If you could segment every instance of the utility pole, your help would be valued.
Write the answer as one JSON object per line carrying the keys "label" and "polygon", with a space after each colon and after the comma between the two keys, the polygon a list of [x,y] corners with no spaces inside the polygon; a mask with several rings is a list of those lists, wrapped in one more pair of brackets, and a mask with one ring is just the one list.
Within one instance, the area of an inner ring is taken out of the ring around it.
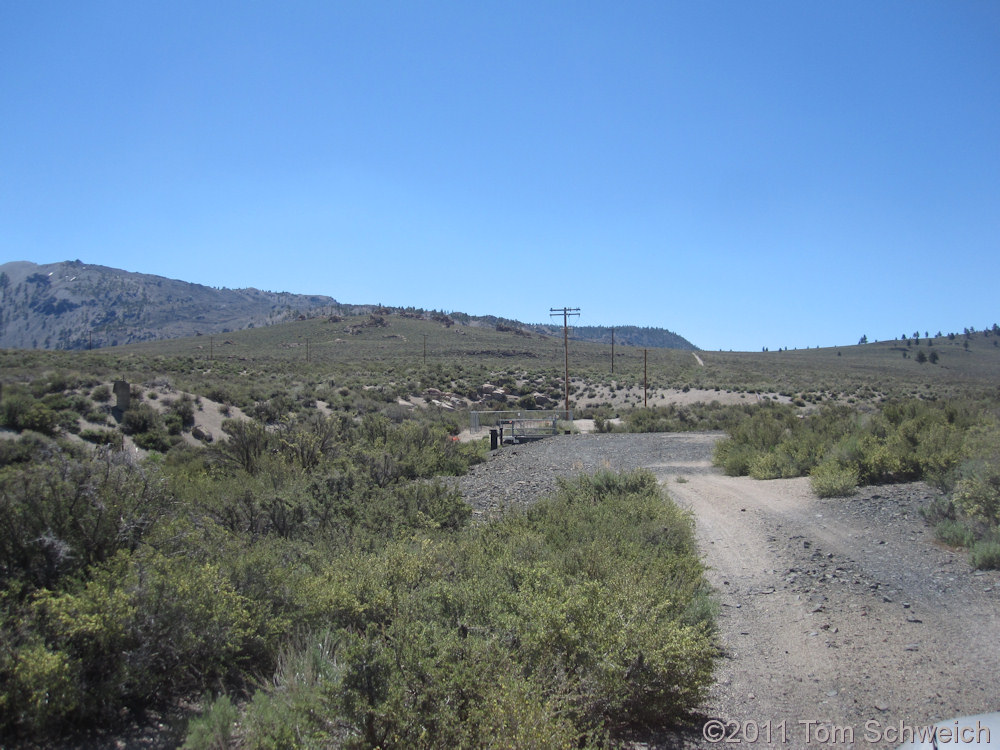
{"label": "utility pole", "polygon": [[648,407],[647,406],[647,398],[648,376],[647,361],[648,349],[644,349],[644,408]]}
{"label": "utility pole", "polygon": [[611,374],[614,375],[614,360],[615,352],[614,354],[615,340],[615,330],[613,326],[611,329]]}
{"label": "utility pole", "polygon": [[306,342],[306,361],[310,363],[310,341],[307,337]]}
{"label": "utility pole", "polygon": [[213,361],[214,355],[214,336],[210,336],[210,362]]}
{"label": "utility pole", "polygon": [[423,363],[426,367],[427,345],[427,334],[423,334]]}
{"label": "utility pole", "polygon": [[569,385],[568,362],[568,316],[579,316],[580,312],[580,308],[565,308],[550,308],[550,317],[561,314],[564,319],[564,341],[565,363],[565,375],[564,379],[565,391],[565,405],[566,417],[568,420],[569,414]]}

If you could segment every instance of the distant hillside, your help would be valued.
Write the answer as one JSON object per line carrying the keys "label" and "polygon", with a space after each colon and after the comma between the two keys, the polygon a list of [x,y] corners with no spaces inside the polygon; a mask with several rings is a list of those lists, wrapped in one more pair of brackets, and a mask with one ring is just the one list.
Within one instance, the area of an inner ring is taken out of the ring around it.
{"label": "distant hillside", "polygon": [[[0,265],[0,349],[86,349],[206,334],[217,334],[325,315],[401,314],[405,317],[423,318],[445,323],[507,331],[522,335],[537,334],[562,338],[562,327],[551,325],[532,325],[493,316],[472,316],[459,312],[446,313],[421,309],[362,304],[343,304],[329,296],[268,292],[255,289],[218,289],[187,282],[76,261],[40,265],[20,260]],[[680,336],[665,329],[624,326],[614,328],[616,344],[635,346],[693,350],[698,348]],[[584,326],[571,329],[573,340],[611,343],[611,327]]]}
{"label": "distant hillside", "polygon": [[232,331],[286,321],[319,308],[336,308],[338,303],[331,297],[267,292],[255,289],[218,289],[186,282],[74,261],[40,265],[23,261],[0,264],[0,348],[86,349],[92,344],[96,348],[151,340]]}
{"label": "distant hillside", "polygon": [[[681,336],[671,331],[661,328],[630,326],[573,326],[570,330],[570,339],[575,340],[611,344],[613,330],[615,343],[626,346],[691,350],[698,350],[696,346]],[[533,325],[531,330],[548,335],[562,335],[562,326],[546,325]]]}

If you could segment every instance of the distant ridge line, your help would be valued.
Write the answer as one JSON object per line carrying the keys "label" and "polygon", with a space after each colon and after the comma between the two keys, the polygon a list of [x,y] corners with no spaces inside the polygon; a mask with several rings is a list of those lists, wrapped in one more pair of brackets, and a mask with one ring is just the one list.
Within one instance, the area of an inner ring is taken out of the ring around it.
{"label": "distant ridge line", "polygon": [[[410,307],[342,303],[330,296],[265,291],[253,288],[217,288],[156,275],[134,272],[75,260],[44,264],[16,260],[0,265],[0,348],[78,350],[200,335],[217,334],[326,315],[396,314],[469,326],[486,326],[522,334],[563,335],[551,325],[531,324],[490,315],[480,316]],[[615,340],[620,345],[694,350],[698,348],[682,337],[666,329],[631,326],[615,326]],[[575,326],[571,333],[571,340],[611,343],[611,326]]]}

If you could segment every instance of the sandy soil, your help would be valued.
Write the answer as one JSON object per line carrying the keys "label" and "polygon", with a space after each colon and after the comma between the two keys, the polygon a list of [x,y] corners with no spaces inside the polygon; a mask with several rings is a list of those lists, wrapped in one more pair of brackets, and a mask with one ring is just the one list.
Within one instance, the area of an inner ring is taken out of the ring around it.
{"label": "sandy soil", "polygon": [[[144,402],[149,404],[162,413],[166,410],[166,401],[176,400],[186,395],[197,402],[194,413],[195,427],[200,429],[204,434],[211,436],[214,442],[225,436],[222,430],[222,422],[228,418],[247,419],[246,415],[238,408],[233,406],[229,407],[227,413],[224,405],[202,396],[198,396],[180,391],[170,386],[160,386],[150,387],[142,387],[144,394]],[[204,445],[206,442],[200,441],[191,434],[191,430],[182,432],[184,440],[193,445]],[[153,399],[149,397],[151,393],[155,393],[157,397]]]}
{"label": "sandy soil", "polygon": [[[755,403],[766,396],[784,402],[791,400],[773,393],[741,393],[734,391],[699,389],[651,389],[645,394],[647,406],[654,407],[675,404],[679,406],[716,401],[722,404]],[[644,395],[641,385],[617,390],[601,386],[594,389],[596,395],[592,397],[586,396],[586,391],[575,394],[573,398],[577,409],[609,403],[616,408],[628,406],[642,406]]]}

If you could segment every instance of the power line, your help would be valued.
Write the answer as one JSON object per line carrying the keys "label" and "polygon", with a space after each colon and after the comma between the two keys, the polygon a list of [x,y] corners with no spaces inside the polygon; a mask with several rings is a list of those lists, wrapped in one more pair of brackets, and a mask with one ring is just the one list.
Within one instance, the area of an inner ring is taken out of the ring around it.
{"label": "power line", "polygon": [[648,369],[647,365],[648,359],[648,349],[644,349],[644,378],[643,382],[644,390],[644,408],[648,407],[647,406],[647,400],[648,378]]}
{"label": "power line", "polygon": [[569,385],[568,362],[568,316],[579,316],[580,312],[580,308],[550,308],[550,318],[561,314],[564,319],[564,341],[565,363],[565,375],[564,379],[565,391],[565,408],[567,420],[569,416]]}

